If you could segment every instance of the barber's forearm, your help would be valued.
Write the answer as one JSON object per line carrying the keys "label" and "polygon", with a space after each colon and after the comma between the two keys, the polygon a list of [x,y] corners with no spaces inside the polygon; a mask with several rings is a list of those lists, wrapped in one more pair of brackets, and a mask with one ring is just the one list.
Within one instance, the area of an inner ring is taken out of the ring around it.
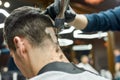
{"label": "barber's forearm", "polygon": [[88,23],[87,17],[86,16],[81,14],[77,14],[75,18],[75,20],[68,24],[75,26],[73,27],[76,27],[76,29],[80,29],[81,30],[85,29]]}

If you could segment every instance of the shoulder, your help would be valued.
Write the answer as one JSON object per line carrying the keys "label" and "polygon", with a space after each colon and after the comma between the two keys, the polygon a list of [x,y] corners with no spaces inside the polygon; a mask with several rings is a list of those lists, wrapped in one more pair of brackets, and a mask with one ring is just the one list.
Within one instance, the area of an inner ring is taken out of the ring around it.
{"label": "shoulder", "polygon": [[72,74],[64,72],[56,71],[51,71],[44,73],[35,77],[29,80],[74,80],[72,79],[77,80],[108,80],[98,75],[94,74],[91,73],[86,71],[82,73]]}

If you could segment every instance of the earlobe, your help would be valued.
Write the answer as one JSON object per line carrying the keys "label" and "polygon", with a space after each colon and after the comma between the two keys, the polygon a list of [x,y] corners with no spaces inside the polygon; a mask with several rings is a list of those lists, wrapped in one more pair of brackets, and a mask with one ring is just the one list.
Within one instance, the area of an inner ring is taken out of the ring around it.
{"label": "earlobe", "polygon": [[17,36],[13,38],[15,39],[13,40],[15,47],[20,53],[24,53],[25,51],[24,43],[21,37]]}
{"label": "earlobe", "polygon": [[13,41],[16,49],[17,48],[19,47],[19,41],[20,41],[19,37],[14,37]]}
{"label": "earlobe", "polygon": [[23,61],[28,58],[28,54],[27,49],[25,46],[26,46],[25,38],[17,36],[15,38],[14,36],[13,42],[14,40],[14,44],[16,48],[16,56]]}

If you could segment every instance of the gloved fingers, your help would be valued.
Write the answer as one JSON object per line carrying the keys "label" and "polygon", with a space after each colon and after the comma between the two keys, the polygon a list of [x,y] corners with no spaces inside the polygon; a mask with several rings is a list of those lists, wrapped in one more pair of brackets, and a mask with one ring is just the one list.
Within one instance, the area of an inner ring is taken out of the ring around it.
{"label": "gloved fingers", "polygon": [[74,20],[76,15],[76,12],[69,6],[67,10],[65,12],[65,22],[69,22],[68,23]]}

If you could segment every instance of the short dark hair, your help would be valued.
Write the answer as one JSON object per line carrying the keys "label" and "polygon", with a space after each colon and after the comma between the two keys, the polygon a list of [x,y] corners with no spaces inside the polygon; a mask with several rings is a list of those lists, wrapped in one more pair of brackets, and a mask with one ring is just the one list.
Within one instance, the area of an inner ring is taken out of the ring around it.
{"label": "short dark hair", "polygon": [[26,6],[22,7],[21,7],[17,9],[15,9],[5,21],[4,33],[4,37],[7,43],[9,48],[15,50],[15,45],[14,47],[13,39],[15,36],[19,36],[24,37],[27,39],[28,39],[28,40],[32,46],[36,46],[40,45],[43,40],[44,40],[47,35],[45,32],[46,27],[53,27],[53,24],[50,18],[44,14],[42,14],[42,11],[40,9],[32,7]]}

